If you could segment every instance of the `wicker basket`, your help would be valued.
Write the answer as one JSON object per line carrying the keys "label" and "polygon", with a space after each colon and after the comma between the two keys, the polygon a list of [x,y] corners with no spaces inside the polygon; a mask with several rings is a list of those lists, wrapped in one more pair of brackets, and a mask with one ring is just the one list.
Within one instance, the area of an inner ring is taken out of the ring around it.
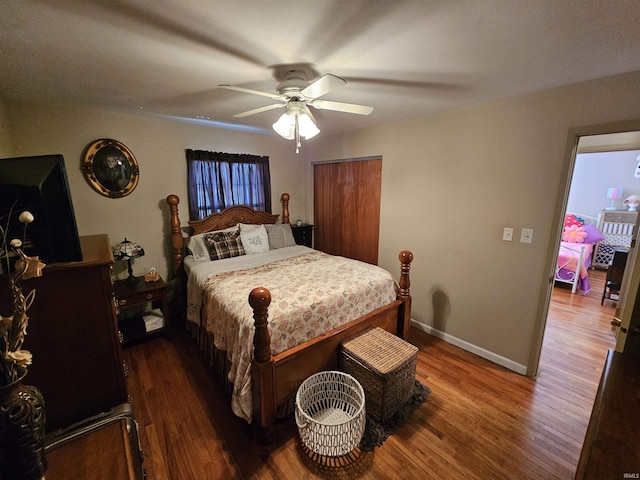
{"label": "wicker basket", "polygon": [[376,327],[346,341],[341,344],[340,362],[342,370],[356,378],[361,384],[366,394],[366,405],[367,413],[377,420],[383,422],[391,417],[408,399],[415,381],[415,377],[418,348],[382,329]]}
{"label": "wicker basket", "polygon": [[351,452],[359,443],[363,435],[366,421],[364,390],[358,381],[350,375],[337,371],[324,371],[308,377],[301,385],[296,393],[295,417],[301,439],[305,446],[316,453],[327,456],[340,456]]}

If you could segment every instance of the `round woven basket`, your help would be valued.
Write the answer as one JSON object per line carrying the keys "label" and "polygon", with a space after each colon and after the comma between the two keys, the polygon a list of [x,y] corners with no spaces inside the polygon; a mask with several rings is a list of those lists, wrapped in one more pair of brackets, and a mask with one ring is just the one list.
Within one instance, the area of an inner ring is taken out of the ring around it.
{"label": "round woven basket", "polygon": [[295,417],[301,439],[305,446],[314,452],[327,456],[340,456],[351,452],[359,443],[363,435],[366,421],[364,390],[358,381],[350,375],[339,371],[324,371],[308,377],[301,385],[296,393]]}

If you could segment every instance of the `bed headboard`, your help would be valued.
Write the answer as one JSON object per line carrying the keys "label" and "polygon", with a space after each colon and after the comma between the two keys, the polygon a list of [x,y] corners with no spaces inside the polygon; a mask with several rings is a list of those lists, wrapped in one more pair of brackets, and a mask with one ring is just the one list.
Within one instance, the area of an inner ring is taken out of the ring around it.
{"label": "bed headboard", "polygon": [[[194,235],[211,231],[221,230],[241,223],[252,224],[274,224],[278,221],[279,215],[253,209],[247,206],[233,206],[200,220],[187,221],[192,230],[191,234],[183,232],[178,213],[178,207],[180,200],[177,195],[169,195],[166,200],[169,206],[171,231],[172,261],[175,273],[179,272],[182,263],[185,244],[190,235]],[[281,196],[282,208],[282,223],[289,223],[289,211],[288,207],[290,195],[284,192]]]}
{"label": "bed headboard", "polygon": [[250,224],[275,224],[280,216],[276,214],[269,214],[263,211],[258,211],[246,206],[233,206],[226,209],[221,212],[215,213],[201,220],[188,221],[188,225],[192,228],[192,235],[213,231],[220,230],[235,226],[239,223]]}

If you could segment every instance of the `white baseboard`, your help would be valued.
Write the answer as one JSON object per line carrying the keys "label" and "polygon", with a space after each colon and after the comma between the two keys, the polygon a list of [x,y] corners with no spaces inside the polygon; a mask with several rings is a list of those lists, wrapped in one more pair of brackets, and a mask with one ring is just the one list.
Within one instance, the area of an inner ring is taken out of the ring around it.
{"label": "white baseboard", "polygon": [[522,375],[526,375],[527,371],[526,366],[518,363],[477,346],[453,336],[435,329],[432,327],[411,319],[411,325],[416,328],[444,341],[477,355],[490,361]]}

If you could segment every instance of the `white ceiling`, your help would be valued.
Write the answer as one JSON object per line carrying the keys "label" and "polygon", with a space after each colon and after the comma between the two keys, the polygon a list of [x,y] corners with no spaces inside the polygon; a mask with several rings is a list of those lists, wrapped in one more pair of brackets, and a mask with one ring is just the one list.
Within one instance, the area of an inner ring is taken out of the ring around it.
{"label": "white ceiling", "polygon": [[237,120],[231,115],[273,103],[269,98],[217,88],[220,83],[273,92],[285,71],[296,65],[306,71],[310,80],[329,72],[349,82],[322,99],[370,105],[376,110],[369,116],[313,110],[322,133],[334,133],[414,117],[461,106],[640,69],[640,2],[636,0],[168,0],[2,0],[0,7],[0,96],[10,100],[90,106],[108,110],[192,118],[207,117],[216,122],[269,129],[282,111],[273,110]]}

